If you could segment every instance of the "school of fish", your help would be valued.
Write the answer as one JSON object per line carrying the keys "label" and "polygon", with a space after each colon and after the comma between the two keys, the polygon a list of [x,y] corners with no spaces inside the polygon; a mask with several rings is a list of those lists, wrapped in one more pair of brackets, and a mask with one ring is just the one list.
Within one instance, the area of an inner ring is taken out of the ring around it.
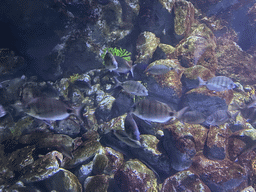
{"label": "school of fish", "polygon": [[[121,141],[132,147],[142,147],[140,143],[140,133],[137,124],[133,117],[136,116],[141,119],[148,122],[167,123],[171,120],[178,120],[183,123],[194,124],[200,124],[204,123],[210,126],[218,126],[223,124],[236,117],[226,110],[219,110],[207,117],[200,112],[191,110],[187,106],[178,111],[174,110],[170,105],[159,101],[145,98],[134,104],[127,114],[125,126],[125,130],[113,130],[113,134]],[[79,107],[72,107],[65,102],[54,98],[46,97],[31,97],[25,98],[22,102],[22,109],[26,114],[38,119],[48,121],[54,121],[66,119],[72,115],[76,117],[83,123],[84,119],[83,114],[85,106],[83,105]],[[121,73],[129,73],[130,71],[132,78],[134,75],[134,69],[136,65],[132,65],[132,62],[127,61],[121,57],[115,56],[111,53],[107,51],[104,60],[105,68],[111,72],[115,72],[118,76]],[[234,82],[229,78],[224,76],[217,76],[205,81],[198,76],[199,86],[205,86],[210,90],[218,92],[233,89],[236,87]],[[130,95],[147,97],[149,93],[146,87],[140,81],[128,80],[121,83],[114,75],[115,84],[114,89],[119,86]],[[162,75],[176,68],[174,68],[165,64],[153,64],[155,63],[149,65],[144,72],[153,75]],[[22,82],[26,79],[23,75],[20,79],[8,80],[0,83],[0,88],[4,88],[7,86],[13,86],[16,81]],[[247,108],[256,108],[256,99],[254,97],[252,102],[245,107]],[[3,117],[6,113],[2,105],[0,108],[0,117]]]}

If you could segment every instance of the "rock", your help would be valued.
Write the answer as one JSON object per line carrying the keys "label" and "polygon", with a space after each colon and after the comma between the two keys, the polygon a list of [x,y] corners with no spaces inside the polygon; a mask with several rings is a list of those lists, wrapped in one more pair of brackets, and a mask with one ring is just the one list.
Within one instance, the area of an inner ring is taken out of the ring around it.
{"label": "rock", "polygon": [[255,190],[252,186],[248,186],[250,187],[247,187],[240,191],[243,192],[255,192]]}
{"label": "rock", "polygon": [[144,31],[146,32],[141,33],[138,37],[136,45],[136,49],[138,53],[137,57],[136,55],[136,59],[135,63],[139,63],[143,62],[145,63],[149,63],[150,59],[152,58],[153,54],[155,51],[160,42],[160,39],[156,37],[154,33],[148,32]]}
{"label": "rock", "polygon": [[173,123],[159,126],[159,128],[160,128],[166,132],[168,132],[164,130],[167,130],[172,133],[173,137],[178,140],[179,138],[186,137],[191,137],[191,138],[195,144],[195,148],[197,152],[203,150],[205,146],[206,138],[207,140],[208,129],[199,124],[192,124],[184,123],[184,124],[178,121],[178,122]]}
{"label": "rock", "polygon": [[194,16],[195,12],[193,4],[191,2],[183,1],[179,0],[181,1],[176,1],[174,4],[174,16],[175,14],[174,23],[174,29],[175,33],[179,36],[186,36],[190,34],[191,27],[193,24],[194,20]]}
{"label": "rock", "polygon": [[112,119],[108,122],[104,122],[104,124],[99,125],[98,130],[103,133],[107,133],[111,131],[112,130],[124,130],[125,128],[125,122],[126,114]]}
{"label": "rock", "polygon": [[109,177],[105,175],[97,175],[95,176],[91,176],[86,179],[83,186],[84,186],[84,190],[86,191],[95,192],[107,192],[107,191],[109,184]]}
{"label": "rock", "polygon": [[115,173],[114,178],[120,190],[125,191],[137,191],[135,190],[144,191],[157,191],[157,181],[155,176],[153,172],[149,169],[142,163],[139,160],[135,159],[134,160],[130,160],[128,161]]}
{"label": "rock", "polygon": [[19,56],[15,56],[15,55],[14,51],[10,50],[6,48],[2,48],[1,50],[0,48],[0,74],[1,76],[15,73],[18,70],[22,68],[20,67],[24,67],[24,58],[23,58]]}
{"label": "rock", "polygon": [[214,76],[210,70],[200,65],[195,65],[195,66],[187,68],[185,68],[184,72],[183,72],[181,80],[183,87],[185,87],[187,91],[198,87],[198,77],[202,77],[204,79],[210,78],[214,77]]}
{"label": "rock", "polygon": [[79,164],[86,163],[92,158],[93,158],[98,151],[102,150],[102,147],[98,141],[92,141],[94,140],[85,142],[78,147],[73,153],[74,158],[72,159],[65,159],[64,166],[64,168],[73,168],[79,165]]}
{"label": "rock", "polygon": [[194,173],[189,170],[187,171],[183,171],[179,172],[174,175],[170,177],[165,180],[162,186],[161,192],[173,192],[178,190],[187,191],[198,191],[211,192],[211,191],[208,187],[208,186],[203,183],[197,174]]}
{"label": "rock", "polygon": [[[228,139],[228,146],[229,158],[233,161],[237,158],[242,158],[242,160],[247,153],[251,153],[254,151],[252,150],[256,148],[256,132],[254,128],[250,126],[247,127],[247,128],[234,132]],[[251,124],[246,123],[249,125]]]}
{"label": "rock", "polygon": [[192,163],[192,159],[196,153],[195,144],[193,141],[193,137],[191,136],[187,136],[185,135],[181,137],[175,137],[175,133],[174,135],[170,130],[164,129],[164,135],[163,146],[168,155],[170,159],[171,167],[176,170],[178,171],[182,171],[189,168],[190,167]]}
{"label": "rock", "polygon": [[21,149],[15,150],[17,151],[12,152],[8,159],[8,168],[9,166],[12,171],[21,171],[24,167],[28,166],[33,163],[34,163],[33,152],[35,150],[35,146],[28,146]]}
{"label": "rock", "polygon": [[60,161],[61,163],[63,158],[62,154],[56,151],[54,151],[47,153],[47,154],[25,167],[26,168],[22,171],[22,175],[20,179],[25,183],[30,183],[44,180],[50,177],[60,171]]}
{"label": "rock", "polygon": [[93,168],[92,173],[95,175],[99,175],[103,173],[108,164],[108,157],[104,154],[99,154],[95,155],[95,156],[93,160]]}
{"label": "rock", "polygon": [[254,74],[256,73],[256,69],[254,64],[253,57],[249,54],[243,51],[239,45],[231,39],[233,38],[231,37],[219,37],[217,40],[217,44],[216,55],[218,55],[217,60],[218,58],[218,69],[216,72],[221,75],[229,77],[245,84],[252,84],[256,82],[256,78]]}
{"label": "rock", "polygon": [[116,117],[124,115],[125,113],[130,111],[131,106],[134,104],[134,100],[133,100],[132,96],[124,92],[120,92],[117,96],[113,104],[111,112],[111,116],[113,116],[110,118],[116,118]]}
{"label": "rock", "polygon": [[80,132],[80,125],[78,124],[73,120],[69,119],[65,119],[65,120],[60,121],[58,125],[59,126],[54,126],[54,131],[59,134],[64,134],[72,137],[77,136]]}
{"label": "rock", "polygon": [[[157,79],[155,79],[152,77],[145,79],[144,82],[147,86],[146,86],[148,90],[149,94],[147,98],[149,99],[156,100],[166,103],[172,107],[173,109],[178,110],[178,105],[180,101],[180,97],[179,99],[181,89],[181,85],[180,78],[177,74],[176,72],[171,71],[169,75],[168,75],[162,79],[159,77],[157,77],[159,82],[158,84]],[[164,80],[168,81],[165,84]],[[160,84],[163,83],[163,85]],[[172,81],[173,79],[173,83]],[[177,93],[176,91],[177,89]]]}
{"label": "rock", "polygon": [[124,157],[123,154],[117,151],[116,151],[109,147],[105,147],[105,155],[106,155],[108,159],[108,163],[106,167],[105,168],[105,173],[108,174],[115,174],[115,173],[122,165],[124,161]]}
{"label": "rock", "polygon": [[76,174],[77,178],[78,178],[80,183],[84,183],[85,179],[91,175],[92,175],[93,165],[93,161],[91,161],[88,163],[83,165],[77,170],[75,174]]}
{"label": "rock", "polygon": [[82,186],[77,177],[71,172],[67,170],[60,168],[60,171],[51,177],[44,181],[45,185],[45,187],[47,190],[48,191],[54,191],[71,192],[82,192]]}
{"label": "rock", "polygon": [[174,3],[173,1],[169,2],[170,1],[160,0],[145,0],[144,3],[140,4],[140,13],[138,19],[138,25],[141,32],[147,31],[150,32],[154,33],[156,36],[160,38],[162,43],[171,44],[169,43],[173,41],[173,33],[174,19],[174,15],[172,14],[172,10]]}
{"label": "rock", "polygon": [[181,102],[183,107],[188,106],[190,107],[190,110],[194,111],[192,110],[198,111],[202,113],[207,117],[212,114],[218,110],[227,110],[228,106],[227,106],[231,100],[233,96],[233,91],[231,90],[229,94],[229,90],[228,92],[224,93],[219,92],[215,94],[212,94],[207,88],[203,87],[197,89],[193,89],[185,94],[184,96],[183,94],[182,100]]}
{"label": "rock", "polygon": [[141,161],[151,169],[155,174],[157,178],[158,179],[162,180],[164,179],[175,172],[170,166],[170,161],[166,155],[162,153],[158,147],[159,145],[159,141],[155,136],[151,135],[140,135],[141,139],[140,140],[141,144],[143,147],[142,149],[138,148],[135,148],[131,149],[131,153],[138,159]]}
{"label": "rock", "polygon": [[214,74],[217,68],[217,58],[215,54],[216,44],[216,39],[213,33],[206,25],[202,24],[200,24],[195,29],[187,38],[182,40],[176,47],[175,51],[168,56],[167,58],[177,58],[182,66],[186,68],[192,67],[195,65],[201,65],[207,68]]}
{"label": "rock", "polygon": [[216,161],[210,160],[201,155],[198,154],[193,160],[192,171],[199,175],[201,180],[209,187],[211,191],[239,191],[247,186],[247,172],[244,168],[237,164],[227,159],[225,159],[221,161]]}
{"label": "rock", "polygon": [[179,63],[178,60],[170,59],[160,59],[149,64],[148,67],[150,67],[158,65],[165,65],[169,67],[173,68],[173,70],[170,70],[168,73],[160,75],[151,75],[149,76],[153,76],[157,83],[162,87],[170,88],[174,90],[179,96],[181,96],[182,86],[180,80],[180,73],[178,73],[175,71],[182,70],[182,68]]}
{"label": "rock", "polygon": [[227,124],[223,124],[225,125],[221,125],[219,128],[215,126],[211,126],[209,130],[207,139],[204,153],[206,157],[212,160],[222,160],[225,158],[227,151],[227,140],[226,138],[229,132]]}
{"label": "rock", "polygon": [[66,135],[61,134],[45,133],[31,133],[33,134],[29,134],[21,136],[19,140],[19,143],[24,144],[35,144],[37,148],[42,148],[47,149],[58,150],[66,156],[66,157],[71,158],[72,158],[72,152],[74,149],[74,140],[70,137]]}
{"label": "rock", "polygon": [[98,124],[102,124],[101,123],[109,121],[112,117],[111,112],[112,107],[115,100],[115,98],[111,96],[106,96],[99,104],[95,111],[95,116],[98,122]]}

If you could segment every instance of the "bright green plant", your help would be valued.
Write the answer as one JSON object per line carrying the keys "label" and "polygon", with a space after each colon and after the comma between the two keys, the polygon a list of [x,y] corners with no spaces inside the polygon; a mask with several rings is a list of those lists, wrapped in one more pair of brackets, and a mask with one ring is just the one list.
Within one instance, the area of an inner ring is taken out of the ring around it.
{"label": "bright green plant", "polygon": [[71,76],[70,75],[69,80],[72,84],[73,83],[82,76],[78,74],[75,74]]}
{"label": "bright green plant", "polygon": [[128,61],[131,61],[131,52],[129,52],[125,49],[119,48],[114,47],[116,48],[107,48],[103,49],[103,54],[101,56],[103,60],[103,65],[104,63],[104,58],[106,54],[107,50],[108,51],[114,55],[114,56],[118,56],[123,58]]}

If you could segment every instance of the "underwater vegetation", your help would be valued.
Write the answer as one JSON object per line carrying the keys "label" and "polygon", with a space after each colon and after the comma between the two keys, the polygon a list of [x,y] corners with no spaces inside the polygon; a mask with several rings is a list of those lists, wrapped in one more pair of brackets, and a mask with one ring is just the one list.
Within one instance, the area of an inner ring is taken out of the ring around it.
{"label": "underwater vegetation", "polygon": [[103,60],[103,65],[105,64],[104,59],[107,51],[109,51],[113,56],[117,56],[121,57],[127,61],[131,61],[131,52],[129,52],[125,49],[115,47],[113,48],[104,48],[103,50],[103,54],[102,52],[101,56]]}

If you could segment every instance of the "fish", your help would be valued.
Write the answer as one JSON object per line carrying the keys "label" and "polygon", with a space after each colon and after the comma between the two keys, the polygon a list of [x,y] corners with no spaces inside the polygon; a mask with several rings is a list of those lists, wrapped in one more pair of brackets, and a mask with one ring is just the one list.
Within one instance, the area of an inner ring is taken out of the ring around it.
{"label": "fish", "polygon": [[151,66],[149,65],[144,72],[144,73],[148,72],[149,74],[156,75],[161,75],[165,74],[171,70],[175,69],[173,67],[161,64],[159,65],[155,65]]}
{"label": "fish", "polygon": [[125,130],[113,130],[114,135],[121,141],[128,145],[129,146],[135,148],[143,148],[143,147],[140,142],[141,141],[135,140],[129,137]]}
{"label": "fish", "polygon": [[227,110],[219,110],[217,111],[211,115],[207,117],[205,122],[209,125],[214,126],[218,126],[223,124],[227,122],[231,119],[235,119],[239,112],[238,112],[233,115],[231,115],[231,113]]}
{"label": "fish", "polygon": [[207,81],[206,82],[199,77],[198,78],[199,82],[199,86],[207,85],[205,86],[210,90],[216,91],[220,92],[218,91],[223,91],[233,89],[237,86],[235,84],[230,78],[223,76],[217,76],[215,77],[214,77]]}
{"label": "fish", "polygon": [[32,99],[28,102],[29,103],[24,104],[24,112],[29,115],[35,118],[42,120],[51,121],[62,120],[67,118],[71,115],[75,115],[79,120],[83,121],[83,112],[85,105],[80,106],[82,107],[73,108],[68,106],[68,105],[61,101],[54,98],[44,97],[37,97]]}
{"label": "fish", "polygon": [[114,69],[115,71],[118,67],[118,64],[115,58],[112,53],[111,53],[107,51],[105,56],[104,58],[105,68],[109,70],[111,73]]}
{"label": "fish", "polygon": [[127,115],[125,119],[125,130],[127,134],[130,138],[134,140],[138,140],[139,142],[140,138],[140,134],[137,124],[132,116],[132,114],[131,113],[127,113]]}
{"label": "fish", "polygon": [[23,75],[19,78],[16,78],[9,80],[2,81],[0,84],[0,89],[5,89],[8,91],[6,92],[12,93],[19,89],[25,82],[27,79],[25,75]]}
{"label": "fish", "polygon": [[0,118],[5,116],[7,113],[2,105],[0,103]]}
{"label": "fish", "polygon": [[137,64],[133,65],[132,66],[132,62],[129,62],[123,58],[118,56],[114,56],[115,60],[116,59],[118,66],[117,64],[117,69],[114,69],[115,72],[120,73],[128,73],[130,70],[132,77],[134,77],[134,72],[133,74],[134,68],[135,68]]}
{"label": "fish", "polygon": [[186,111],[188,112],[184,112],[179,119],[182,123],[183,122],[191,124],[198,124],[203,123],[206,119],[206,118],[201,112],[197,111]]}
{"label": "fish", "polygon": [[114,78],[116,82],[116,86],[115,87],[121,86],[124,90],[126,92],[134,95],[141,96],[148,96],[148,91],[145,86],[141,84],[141,83],[137,81],[130,80],[122,82],[120,82],[115,76]]}
{"label": "fish", "polygon": [[188,107],[186,107],[177,112],[171,108],[166,104],[156,100],[154,100],[145,99],[138,102],[132,106],[131,113],[140,118],[141,119],[148,121],[161,123],[165,123],[169,121],[170,119],[177,118],[177,119],[181,117],[183,113],[187,110]]}

